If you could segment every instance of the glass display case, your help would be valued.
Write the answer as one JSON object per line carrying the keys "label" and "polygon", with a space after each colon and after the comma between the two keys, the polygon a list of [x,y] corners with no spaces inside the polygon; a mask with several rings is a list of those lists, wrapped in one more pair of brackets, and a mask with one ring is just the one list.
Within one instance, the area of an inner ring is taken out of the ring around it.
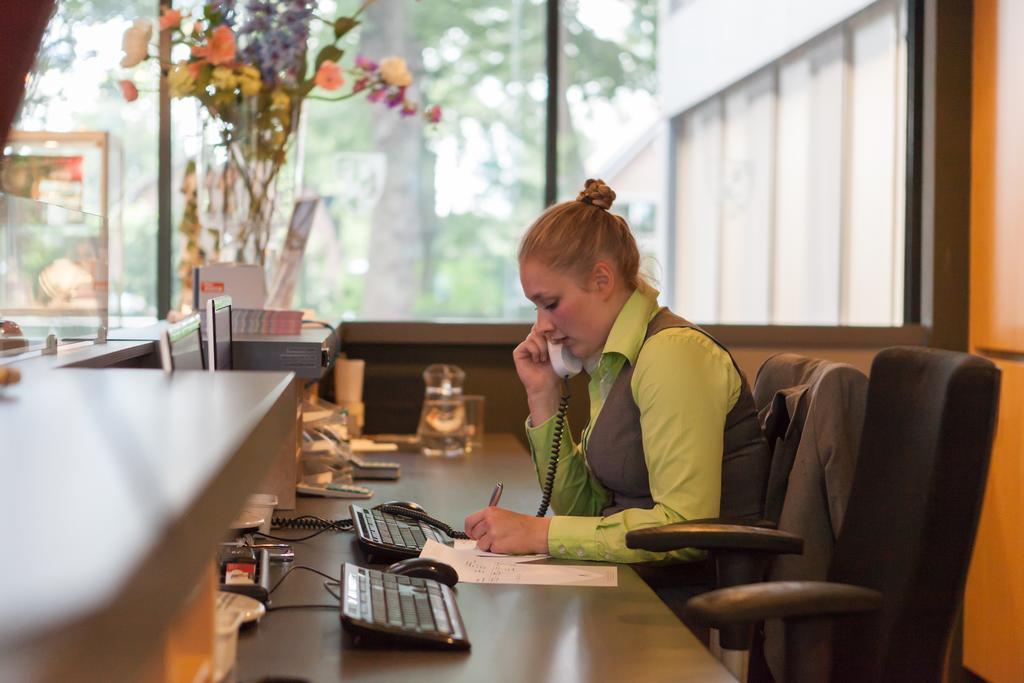
{"label": "glass display case", "polygon": [[108,282],[107,221],[101,216],[0,192],[0,358],[73,342],[105,339],[108,322]]}
{"label": "glass display case", "polygon": [[101,216],[106,220],[108,272],[108,309],[113,317],[121,314],[121,298],[124,290],[123,267],[122,185],[123,151],[117,137],[104,131],[47,132],[49,131],[14,131],[10,133],[0,161],[0,191],[12,196],[23,197],[70,210],[70,216],[78,212]]}

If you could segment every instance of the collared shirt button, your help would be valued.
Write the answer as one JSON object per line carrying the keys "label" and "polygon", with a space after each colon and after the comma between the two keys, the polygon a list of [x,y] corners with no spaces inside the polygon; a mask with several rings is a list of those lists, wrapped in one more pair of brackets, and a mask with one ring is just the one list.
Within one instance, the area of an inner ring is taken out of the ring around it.
{"label": "collared shirt button", "polygon": [[611,554],[607,552],[606,552],[604,553],[603,554],[603,558],[610,561],[612,558]]}
{"label": "collared shirt button", "polygon": [[564,545],[560,545],[557,551],[561,554],[567,554],[568,550],[567,549]]}
{"label": "collared shirt button", "polygon": [[576,550],[576,554],[577,556],[582,558],[585,554],[585,550],[581,547]]}

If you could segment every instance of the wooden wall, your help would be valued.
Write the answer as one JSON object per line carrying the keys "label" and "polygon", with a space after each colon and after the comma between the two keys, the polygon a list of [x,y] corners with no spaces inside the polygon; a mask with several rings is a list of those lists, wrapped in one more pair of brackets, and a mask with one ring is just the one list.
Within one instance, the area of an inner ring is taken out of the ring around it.
{"label": "wooden wall", "polygon": [[[466,371],[465,393],[486,396],[485,429],[489,432],[511,432],[523,439],[523,426],[527,413],[525,395],[512,364],[512,349],[529,331],[528,323],[470,323],[462,324],[357,322],[341,324],[341,349],[348,357],[366,360],[364,391],[366,433],[414,433],[423,399],[422,370],[431,363],[454,363]],[[729,347],[752,384],[761,362],[777,352],[786,351],[850,363],[867,373],[877,350],[896,344],[927,344],[926,330],[913,326],[896,330],[881,328],[747,328],[735,326],[708,326],[708,331]],[[585,375],[580,375],[571,382],[570,423],[576,433],[584,427],[589,413]],[[329,398],[333,389],[325,384],[321,391]]]}
{"label": "wooden wall", "polygon": [[979,530],[966,590],[964,621],[964,665],[976,674],[992,682],[1024,681],[1024,3],[1019,0],[975,0],[973,88],[970,303],[970,349],[995,361],[1003,371],[999,422]]}

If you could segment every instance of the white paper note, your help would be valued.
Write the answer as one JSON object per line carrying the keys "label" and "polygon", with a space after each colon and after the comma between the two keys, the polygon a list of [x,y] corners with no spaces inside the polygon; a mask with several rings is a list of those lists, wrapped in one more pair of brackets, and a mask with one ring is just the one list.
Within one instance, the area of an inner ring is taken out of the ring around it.
{"label": "white paper note", "polygon": [[465,553],[474,557],[489,558],[495,561],[518,563],[531,561],[548,558],[550,556],[542,554],[522,555],[510,555],[494,553],[481,550],[476,547],[477,541],[473,539],[454,539],[454,549],[461,553]]}
{"label": "white paper note", "polygon": [[596,586],[617,586],[617,567],[596,565],[557,565],[533,564],[477,555],[471,549],[459,550],[427,539],[420,556],[441,561],[452,566],[458,573],[460,582],[473,583],[539,585]]}

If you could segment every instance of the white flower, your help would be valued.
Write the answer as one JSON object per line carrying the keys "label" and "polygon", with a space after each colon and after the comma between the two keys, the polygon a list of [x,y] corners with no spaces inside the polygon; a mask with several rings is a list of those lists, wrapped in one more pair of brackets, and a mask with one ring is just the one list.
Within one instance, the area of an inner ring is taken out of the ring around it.
{"label": "white flower", "polygon": [[134,67],[148,57],[148,45],[152,35],[153,27],[151,21],[140,18],[134,21],[133,25],[126,30],[123,36],[122,47],[124,56],[120,63],[122,67],[127,68]]}
{"label": "white flower", "polygon": [[380,76],[387,84],[398,87],[408,87],[412,82],[412,77],[407,68],[405,60],[399,57],[387,57],[380,62],[379,68]]}

